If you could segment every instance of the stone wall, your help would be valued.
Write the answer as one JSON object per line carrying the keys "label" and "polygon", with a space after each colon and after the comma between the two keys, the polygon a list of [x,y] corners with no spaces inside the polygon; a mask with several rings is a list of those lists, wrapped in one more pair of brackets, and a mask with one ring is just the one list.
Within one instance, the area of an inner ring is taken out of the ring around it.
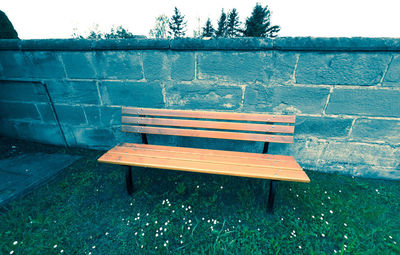
{"label": "stone wall", "polygon": [[[122,141],[140,142],[139,135],[120,133],[120,106],[126,106],[177,109],[230,111],[237,112],[254,112],[297,115],[294,145],[271,144],[269,153],[293,155],[305,169],[323,171],[337,171],[369,177],[400,179],[400,40],[385,38],[290,38],[264,39],[242,38],[235,39],[201,40],[197,39],[165,40],[152,40],[144,39],[99,41],[83,40],[0,40],[0,134],[47,143],[62,145],[106,149]],[[210,139],[150,136],[149,143],[261,152],[263,144],[256,142],[220,142]]]}

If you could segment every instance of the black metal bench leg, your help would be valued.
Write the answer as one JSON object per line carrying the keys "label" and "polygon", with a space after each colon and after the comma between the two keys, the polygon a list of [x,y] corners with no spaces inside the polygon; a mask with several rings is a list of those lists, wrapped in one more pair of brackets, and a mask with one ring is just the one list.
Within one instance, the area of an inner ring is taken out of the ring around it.
{"label": "black metal bench leg", "polygon": [[270,184],[269,196],[268,198],[267,211],[268,213],[273,214],[273,209],[275,197],[276,189],[276,182],[278,181],[272,180],[271,179]]}
{"label": "black metal bench leg", "polygon": [[134,191],[132,176],[132,166],[128,166],[127,170],[126,171],[126,181],[127,191],[129,195],[132,195]]}

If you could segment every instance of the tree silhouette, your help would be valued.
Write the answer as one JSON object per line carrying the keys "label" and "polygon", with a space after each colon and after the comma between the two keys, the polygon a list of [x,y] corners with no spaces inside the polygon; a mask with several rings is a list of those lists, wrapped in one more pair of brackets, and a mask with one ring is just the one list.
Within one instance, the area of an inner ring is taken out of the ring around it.
{"label": "tree silhouette", "polygon": [[210,18],[208,18],[204,27],[203,26],[203,30],[202,37],[213,37],[215,33],[215,30],[212,25]]}
{"label": "tree silhouette", "polygon": [[[100,31],[99,26],[98,24],[94,24],[90,29],[89,31],[89,35],[85,38],[90,39],[104,39],[104,34]],[[82,35],[81,38],[84,38]]]}
{"label": "tree silhouette", "polygon": [[139,36],[134,35],[126,29],[121,26],[116,27],[118,28],[111,28],[111,29],[110,33],[105,33],[104,36],[105,39],[124,39],[135,38]]}
{"label": "tree silhouette", "polygon": [[193,38],[201,38],[202,36],[202,34],[200,24],[200,17],[197,17],[197,29],[196,27],[193,31]]}
{"label": "tree silhouette", "polygon": [[186,33],[186,21],[184,21],[184,15],[181,14],[179,10],[178,10],[176,6],[174,10],[174,15],[172,16],[170,21],[169,23],[169,27],[171,31],[169,31],[170,34],[174,36],[174,38],[177,38],[184,37]]}
{"label": "tree silhouette", "polygon": [[169,38],[168,31],[169,18],[165,15],[161,15],[156,18],[156,23],[154,28],[150,30],[149,35],[154,38],[159,38],[164,39]]}
{"label": "tree silhouette", "polygon": [[99,25],[98,24],[94,24],[92,28],[90,28],[87,36],[83,36],[82,34],[78,33],[78,29],[76,28],[73,29],[74,31],[72,35],[73,38],[80,39],[94,39],[98,40],[103,39],[121,39],[140,38],[145,38],[145,36],[137,35],[135,35],[130,32],[126,29],[121,26],[121,25],[117,27],[113,26],[110,31],[111,32],[104,32],[104,33],[99,29]]}
{"label": "tree silhouette", "polygon": [[220,18],[219,19],[218,24],[218,28],[215,34],[216,34],[217,37],[226,37],[226,22],[227,22],[226,18],[227,18],[225,13],[224,10],[225,9],[222,9]]}
{"label": "tree silhouette", "polygon": [[240,23],[237,10],[235,9],[237,8],[233,8],[229,14],[227,20],[227,26],[226,31],[227,37],[235,37],[240,36],[241,32],[242,32],[240,29]]}
{"label": "tree silhouette", "polygon": [[18,36],[18,34],[14,28],[12,24],[5,13],[0,10],[0,39],[19,39]]}
{"label": "tree silhouette", "polygon": [[280,26],[271,26],[270,21],[270,17],[271,13],[267,5],[263,8],[258,2],[252,12],[252,14],[246,21],[245,25],[244,36],[253,37],[270,37],[272,38],[277,36],[277,34],[280,30]]}

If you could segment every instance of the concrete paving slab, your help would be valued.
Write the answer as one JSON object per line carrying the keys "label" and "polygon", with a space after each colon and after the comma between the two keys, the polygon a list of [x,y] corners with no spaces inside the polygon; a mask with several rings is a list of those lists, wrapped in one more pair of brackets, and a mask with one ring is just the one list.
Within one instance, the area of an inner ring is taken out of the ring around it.
{"label": "concrete paving slab", "polygon": [[29,153],[0,160],[0,204],[4,204],[28,192],[49,180],[61,170],[67,167],[77,160],[79,156],[64,154]]}

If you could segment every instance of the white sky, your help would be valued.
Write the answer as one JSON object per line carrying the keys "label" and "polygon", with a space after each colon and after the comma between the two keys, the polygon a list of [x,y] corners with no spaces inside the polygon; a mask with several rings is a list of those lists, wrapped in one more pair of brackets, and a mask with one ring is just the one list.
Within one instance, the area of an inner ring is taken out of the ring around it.
{"label": "white sky", "polygon": [[222,9],[229,10],[234,8],[238,10],[240,21],[244,22],[246,17],[250,16],[252,10],[256,3],[267,4],[272,12],[271,19],[273,25],[281,25],[279,36],[347,37],[357,36],[370,37],[400,37],[400,0],[266,0],[199,0],[195,1],[185,0],[110,0],[106,1],[98,0],[0,0],[0,10],[5,12],[13,24],[21,39],[58,38],[71,38],[74,26],[81,34],[86,32],[97,23],[101,31],[109,31],[111,27],[121,25],[135,34],[148,36],[149,30],[154,27],[156,15],[165,14],[171,18],[175,5],[185,15],[188,27],[187,35],[192,36],[194,29],[198,27],[199,18],[202,27],[209,16],[215,28]]}

